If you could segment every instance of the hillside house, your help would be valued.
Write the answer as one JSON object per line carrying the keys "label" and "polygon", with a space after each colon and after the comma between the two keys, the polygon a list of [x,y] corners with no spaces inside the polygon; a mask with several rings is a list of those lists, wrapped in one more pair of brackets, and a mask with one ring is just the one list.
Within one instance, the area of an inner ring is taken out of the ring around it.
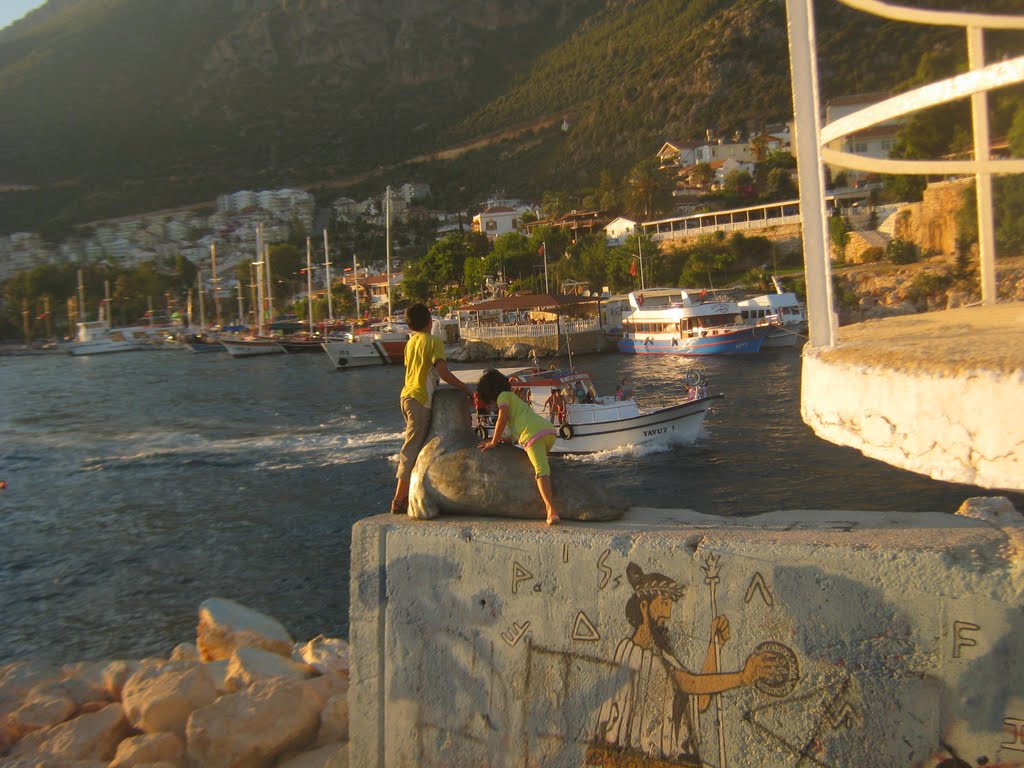
{"label": "hillside house", "polygon": [[502,205],[492,205],[472,218],[472,230],[486,235],[491,241],[504,234],[517,231],[521,222],[522,212],[513,208]]}
{"label": "hillside house", "polygon": [[[890,153],[896,142],[898,133],[903,124],[903,120],[889,120],[831,143],[827,148],[871,158],[888,158]],[[833,122],[840,118],[888,98],[888,94],[883,92],[841,97],[828,101],[825,108],[825,124]],[[847,178],[853,181],[861,178],[867,174],[853,170],[846,170]],[[844,169],[830,168],[834,172]]]}
{"label": "hillside house", "polygon": [[663,144],[657,154],[661,169],[674,166],[687,167],[695,164],[695,149],[701,143],[693,141],[671,141]]}
{"label": "hillside house", "polygon": [[636,221],[623,217],[617,217],[610,222],[603,228],[609,245],[620,245],[630,233],[632,234],[636,226]]}
{"label": "hillside house", "polygon": [[581,236],[595,233],[602,230],[609,222],[607,215],[604,211],[595,210],[591,211],[580,211],[574,210],[555,220],[539,220],[522,225],[526,235],[532,235],[537,229],[545,227],[555,227],[563,229],[569,233],[572,242],[576,243]]}

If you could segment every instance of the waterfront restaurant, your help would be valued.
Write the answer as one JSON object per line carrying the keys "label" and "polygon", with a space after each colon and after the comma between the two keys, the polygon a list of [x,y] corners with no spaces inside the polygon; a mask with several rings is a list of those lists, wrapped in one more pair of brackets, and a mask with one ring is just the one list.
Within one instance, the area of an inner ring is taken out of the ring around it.
{"label": "waterfront restaurant", "polygon": [[464,306],[456,310],[462,339],[487,341],[494,339],[504,339],[559,335],[599,330],[600,326],[597,310],[597,302],[591,297],[543,294],[526,294],[498,298]]}

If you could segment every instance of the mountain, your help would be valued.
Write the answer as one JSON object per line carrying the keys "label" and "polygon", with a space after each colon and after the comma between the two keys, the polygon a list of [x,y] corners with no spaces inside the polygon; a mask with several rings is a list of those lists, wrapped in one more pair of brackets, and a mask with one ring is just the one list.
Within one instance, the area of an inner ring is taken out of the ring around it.
{"label": "mountain", "polygon": [[[390,180],[415,176],[434,182],[440,196],[467,201],[498,184],[523,193],[594,182],[603,168],[621,172],[669,139],[702,137],[708,127],[720,135],[788,119],[791,112],[784,4],[777,0],[183,0],[53,0],[0,35],[0,232],[58,229],[80,221],[202,201],[238,188],[343,185],[378,172]],[[924,52],[964,60],[962,33],[875,20],[826,0],[819,0],[821,74],[824,96],[889,89],[911,78]],[[430,159],[431,155],[460,144],[483,147],[452,159]]]}

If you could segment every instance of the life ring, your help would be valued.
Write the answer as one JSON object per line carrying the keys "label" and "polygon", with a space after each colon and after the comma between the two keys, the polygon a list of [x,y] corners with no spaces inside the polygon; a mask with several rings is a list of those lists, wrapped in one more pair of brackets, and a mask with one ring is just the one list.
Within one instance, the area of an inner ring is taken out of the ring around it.
{"label": "life ring", "polygon": [[686,382],[692,386],[696,386],[704,382],[704,376],[702,371],[698,370],[691,370],[686,373]]}
{"label": "life ring", "polygon": [[475,431],[478,437],[482,440],[487,440],[487,430],[482,424],[475,429]]}
{"label": "life ring", "polygon": [[517,376],[511,376],[508,380],[510,384],[514,386],[517,385],[522,384],[522,380]]}
{"label": "life ring", "polygon": [[562,424],[558,429],[558,433],[561,438],[567,441],[573,439],[574,433],[572,426],[568,424]]}

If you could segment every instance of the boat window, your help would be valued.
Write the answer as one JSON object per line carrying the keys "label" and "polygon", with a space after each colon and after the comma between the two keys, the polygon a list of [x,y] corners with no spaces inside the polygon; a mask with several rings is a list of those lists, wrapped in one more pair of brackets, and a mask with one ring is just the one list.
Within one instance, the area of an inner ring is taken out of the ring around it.
{"label": "boat window", "polygon": [[741,320],[740,316],[735,314],[723,314],[721,315],[711,315],[703,318],[705,327],[720,327],[739,323]]}

